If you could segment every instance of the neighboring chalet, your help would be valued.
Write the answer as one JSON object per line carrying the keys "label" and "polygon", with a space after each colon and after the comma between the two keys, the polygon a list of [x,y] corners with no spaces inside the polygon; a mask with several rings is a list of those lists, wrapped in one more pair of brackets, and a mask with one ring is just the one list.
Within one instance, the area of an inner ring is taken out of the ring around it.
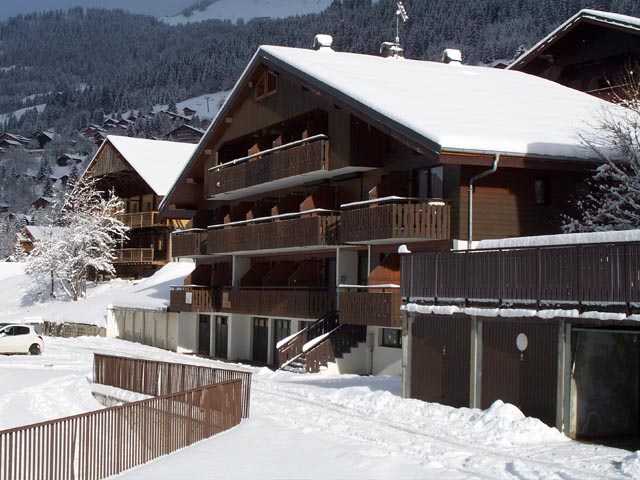
{"label": "neighboring chalet", "polygon": [[[43,238],[48,227],[33,225],[26,225],[19,232],[15,234],[12,240],[13,245],[17,247],[18,243],[23,251],[28,254],[32,251],[36,243]],[[55,229],[59,227],[51,227]]]}
{"label": "neighboring chalet", "polygon": [[179,143],[108,135],[89,165],[84,175],[88,175],[99,179],[99,187],[104,190],[111,190],[125,202],[125,212],[120,219],[131,228],[128,240],[117,253],[116,269],[119,276],[134,276],[147,275],[166,263],[170,258],[170,234],[173,229],[183,227],[185,222],[178,215],[169,220],[159,218],[157,210],[159,204],[195,149],[194,145]]}
{"label": "neighboring chalet", "polygon": [[[173,234],[173,257],[192,258],[197,266],[185,285],[172,287],[170,305],[181,325],[191,325],[198,353],[234,360],[247,360],[302,371],[315,371],[333,361],[340,372],[405,375],[405,395],[458,406],[482,407],[503,395],[500,360],[486,364],[479,379],[477,357],[482,336],[472,312],[454,316],[413,311],[409,319],[401,314],[401,287],[409,280],[419,286],[429,281],[430,264],[416,260],[414,270],[401,269],[401,252],[449,252],[474,240],[559,233],[562,215],[594,166],[590,151],[582,146],[576,131],[589,132],[593,111],[617,106],[550,81],[515,71],[335,52],[327,46],[314,50],[266,46],[257,51],[160,208],[160,215],[191,211],[190,228]],[[567,327],[559,320],[502,318],[485,319],[486,330],[503,340],[484,349],[512,355],[522,323],[550,334],[529,342],[530,353],[544,343],[550,349],[541,361],[556,364],[569,353],[557,335]],[[486,396],[468,392],[470,377],[477,383],[498,376],[495,388],[485,387]],[[521,401],[523,410],[553,424],[564,424]],[[468,274],[454,269],[451,277],[440,280],[445,284]],[[515,383],[531,381],[516,365]],[[459,356],[475,341],[475,355]],[[425,342],[421,334],[431,328],[439,329]],[[556,377],[547,377],[543,387],[557,386]],[[451,383],[457,386],[456,396],[448,396]],[[410,297],[413,305],[429,299]],[[440,363],[428,370],[433,355]],[[528,367],[536,372],[539,356]]]}
{"label": "neighboring chalet", "polygon": [[79,165],[87,159],[87,156],[74,154],[65,153],[59,156],[56,160],[56,165],[59,167],[70,167],[74,164]]}
{"label": "neighboring chalet", "polygon": [[182,124],[169,132],[163,136],[164,140],[188,143],[198,143],[202,137],[204,135],[205,131],[199,128],[186,124]]}
{"label": "neighboring chalet", "polygon": [[507,69],[525,72],[551,80],[572,88],[610,100],[614,100],[630,82],[629,72],[637,72],[640,61],[640,19],[634,17],[602,11],[584,9],[580,11],[511,63]]}

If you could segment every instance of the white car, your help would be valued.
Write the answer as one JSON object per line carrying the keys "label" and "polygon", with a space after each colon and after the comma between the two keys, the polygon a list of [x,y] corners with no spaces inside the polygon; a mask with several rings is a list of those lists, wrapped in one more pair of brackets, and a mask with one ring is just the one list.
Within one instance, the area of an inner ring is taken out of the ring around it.
{"label": "white car", "polygon": [[0,327],[0,354],[14,354],[12,353],[38,355],[43,351],[43,338],[35,330],[33,326],[27,325],[22,325],[11,324]]}

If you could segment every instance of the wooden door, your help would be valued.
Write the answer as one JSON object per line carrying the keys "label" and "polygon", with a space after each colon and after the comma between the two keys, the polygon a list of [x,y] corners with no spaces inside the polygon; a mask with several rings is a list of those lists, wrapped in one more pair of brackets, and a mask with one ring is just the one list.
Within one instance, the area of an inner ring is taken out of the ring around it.
{"label": "wooden door", "polygon": [[228,321],[227,317],[223,316],[216,316],[215,337],[215,356],[226,359],[228,352],[227,348],[228,342]]}
{"label": "wooden door", "polygon": [[269,339],[268,334],[268,319],[263,317],[253,317],[253,361],[264,363],[268,363],[268,343]]}

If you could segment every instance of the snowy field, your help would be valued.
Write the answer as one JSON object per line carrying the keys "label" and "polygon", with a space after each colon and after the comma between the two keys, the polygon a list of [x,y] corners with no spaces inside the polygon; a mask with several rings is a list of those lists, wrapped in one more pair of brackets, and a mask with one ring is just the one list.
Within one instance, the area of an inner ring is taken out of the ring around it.
{"label": "snowy field", "polygon": [[[231,431],[122,474],[117,478],[138,479],[222,478],[227,479],[389,479],[559,479],[563,480],[640,478],[640,453],[574,442],[535,419],[525,418],[517,408],[497,402],[488,410],[459,409],[400,398],[401,378],[319,374],[300,375],[254,367],[250,418]],[[220,366],[225,364],[183,355],[119,340],[95,338],[59,339],[45,337],[45,352],[40,356],[0,356],[0,429],[56,418],[101,408],[92,395],[92,356],[94,352],[123,355],[168,361]],[[73,304],[60,301],[42,304],[19,298],[25,293],[20,265],[2,264],[0,268],[0,305],[13,311],[13,316],[37,313],[46,317],[49,305],[59,317],[74,318],[83,305],[88,306],[84,315],[97,315],[98,306],[112,303],[119,298],[129,304],[137,295],[142,303],[158,301],[167,284],[188,273],[175,264],[159,275],[164,281],[151,279],[134,285],[129,282],[117,281],[92,289],[90,299]]]}

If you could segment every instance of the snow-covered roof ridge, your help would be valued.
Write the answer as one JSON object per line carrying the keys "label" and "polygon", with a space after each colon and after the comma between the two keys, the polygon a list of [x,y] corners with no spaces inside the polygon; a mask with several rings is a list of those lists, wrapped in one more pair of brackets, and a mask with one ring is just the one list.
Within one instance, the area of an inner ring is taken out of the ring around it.
{"label": "snow-covered roof ridge", "polygon": [[640,229],[633,230],[593,232],[535,236],[506,238],[501,239],[483,240],[477,242],[475,249],[496,249],[551,246],[585,244],[606,243],[636,242],[640,241]]}
{"label": "snow-covered roof ridge", "polygon": [[[195,150],[195,144],[158,140],[152,140],[112,135],[108,135],[99,152],[109,142],[153,190],[157,195],[162,196],[166,195],[180,173]],[[92,162],[94,162],[98,153]]]}
{"label": "snow-covered roof ridge", "polygon": [[519,156],[545,156],[557,158],[581,159],[592,158],[592,152],[582,146],[578,133],[594,128],[588,124],[602,109],[612,108],[610,103],[547,80],[520,72],[465,65],[452,65],[436,62],[405,59],[399,63],[377,56],[339,52],[332,55],[323,55],[313,50],[263,45],[258,51],[265,59],[318,86],[322,89],[397,130],[404,131],[437,151],[499,152]]}
{"label": "snow-covered roof ridge", "polygon": [[547,45],[553,42],[557,37],[562,35],[566,31],[571,29],[577,23],[584,19],[603,24],[607,24],[632,31],[640,32],[640,18],[622,14],[591,9],[582,9],[564,22],[554,30],[509,64],[505,69],[511,69],[521,64],[527,59]]}
{"label": "snow-covered roof ridge", "polygon": [[[594,153],[583,145],[580,136],[593,137],[597,125],[588,125],[601,117],[604,109],[617,111],[623,108],[548,80],[516,71],[406,59],[394,61],[378,56],[340,52],[329,55],[309,49],[263,45],[254,54],[199,143],[182,176],[195,164],[216,130],[222,128],[232,106],[239,101],[252,72],[263,63],[312,85],[356,111],[373,124],[381,124],[403,137],[436,153],[443,151],[488,154],[500,153],[518,157],[542,157],[547,159],[594,160]],[[161,210],[169,201],[165,198],[160,206]]]}

